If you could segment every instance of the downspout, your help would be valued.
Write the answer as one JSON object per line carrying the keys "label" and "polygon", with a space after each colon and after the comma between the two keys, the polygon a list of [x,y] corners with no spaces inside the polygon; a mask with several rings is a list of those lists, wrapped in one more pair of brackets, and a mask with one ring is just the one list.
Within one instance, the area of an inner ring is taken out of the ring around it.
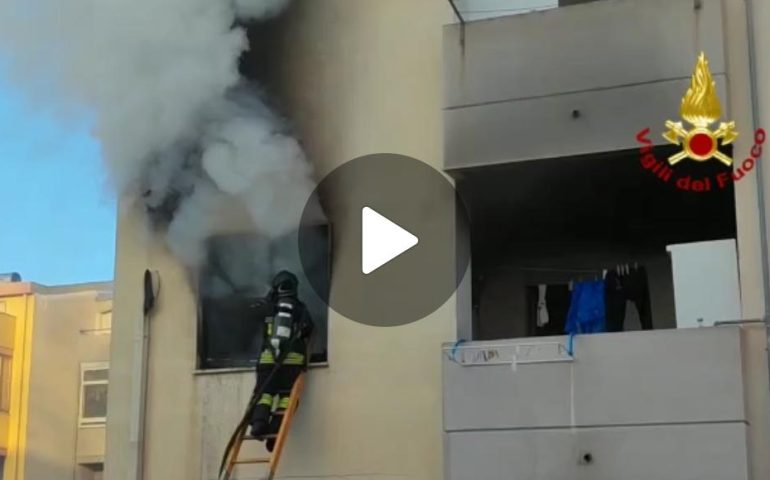
{"label": "downspout", "polygon": [[157,273],[145,270],[143,281],[143,316],[140,328],[136,330],[133,343],[134,349],[133,354],[131,403],[129,447],[132,459],[129,469],[128,480],[144,480],[145,445],[146,407],[149,360],[150,338],[149,319],[154,308],[160,285]]}
{"label": "downspout", "polygon": [[[760,236],[760,242],[762,269],[763,291],[764,309],[762,318],[767,328],[767,332],[770,332],[770,274],[769,270],[770,266],[768,253],[767,224],[763,183],[763,164],[760,160],[755,163],[756,172],[757,192],[759,216]],[[754,22],[754,0],[745,0],[748,43],[750,88],[753,128],[758,129],[760,124],[758,82],[756,68],[756,44]],[[770,366],[770,349],[768,349],[768,363]],[[768,333],[768,341],[770,344],[770,333]]]}

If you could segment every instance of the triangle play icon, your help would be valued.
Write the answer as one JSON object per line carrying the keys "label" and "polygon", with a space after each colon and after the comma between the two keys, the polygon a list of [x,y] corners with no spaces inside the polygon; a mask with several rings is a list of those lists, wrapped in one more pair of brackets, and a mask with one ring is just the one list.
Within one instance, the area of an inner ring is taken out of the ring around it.
{"label": "triangle play icon", "polygon": [[361,264],[362,273],[369,274],[376,270],[413,247],[419,243],[419,238],[394,222],[369,207],[363,207],[362,212],[362,251]]}

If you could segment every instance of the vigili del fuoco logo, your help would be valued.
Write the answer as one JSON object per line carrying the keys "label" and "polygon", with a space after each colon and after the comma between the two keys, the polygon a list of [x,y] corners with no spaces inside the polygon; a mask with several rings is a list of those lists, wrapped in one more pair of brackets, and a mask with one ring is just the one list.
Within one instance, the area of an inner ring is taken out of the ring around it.
{"label": "vigili del fuoco logo", "polygon": [[[714,124],[721,118],[721,105],[705,54],[701,53],[698,58],[689,88],[682,100],[680,108],[680,116],[685,121],[667,121],[665,125],[667,129],[662,136],[668,142],[681,148],[664,162],[655,157],[653,150],[653,142],[649,139],[650,127],[646,128],[637,134],[636,139],[641,145],[641,165],[662,181],[674,184],[677,188],[688,191],[701,192],[724,188],[732,181],[737,182],[753,169],[762,152],[762,146],[765,140],[765,131],[761,127],[754,132],[754,143],[749,156],[738,164],[719,148],[732,144],[739,135],[734,121],[722,121],[713,129]],[[675,167],[683,161],[703,162],[716,161],[730,168],[722,172],[697,178],[687,175],[677,175]]]}

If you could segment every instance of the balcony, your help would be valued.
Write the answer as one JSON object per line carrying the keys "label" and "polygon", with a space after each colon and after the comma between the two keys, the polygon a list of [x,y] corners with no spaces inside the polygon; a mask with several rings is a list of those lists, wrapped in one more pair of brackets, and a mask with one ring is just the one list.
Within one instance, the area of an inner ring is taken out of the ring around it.
{"label": "balcony", "polygon": [[[696,55],[700,51],[706,51],[720,98],[726,100],[726,63],[723,8],[721,0],[652,0],[642,1],[604,0],[586,4],[445,26],[444,35],[444,70],[445,169],[452,170],[530,160],[592,154],[636,148],[635,133],[648,126],[664,125],[666,119],[677,117],[680,100],[688,85]],[[725,114],[731,107],[724,101]]]}
{"label": "balcony", "polygon": [[770,409],[765,327],[743,325],[576,336],[571,346],[568,337],[533,338],[445,345],[443,365],[444,426],[446,479],[457,480],[547,479],[558,480],[746,479],[767,477],[766,452],[770,449],[767,413]]}

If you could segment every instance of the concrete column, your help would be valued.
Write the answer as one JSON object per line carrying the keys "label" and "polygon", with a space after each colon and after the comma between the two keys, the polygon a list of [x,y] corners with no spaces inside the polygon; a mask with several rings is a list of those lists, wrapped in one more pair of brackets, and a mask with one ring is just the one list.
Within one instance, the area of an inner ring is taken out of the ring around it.
{"label": "concrete column", "polygon": [[[738,125],[740,135],[734,146],[734,161],[739,165],[749,154],[753,144],[753,124],[747,24],[744,0],[725,0],[725,45],[728,79],[728,99],[722,102],[728,106],[725,110],[726,115]],[[741,292],[742,318],[762,318],[764,312],[764,300],[762,271],[763,267],[762,258],[758,192],[755,170],[735,184],[736,220]]]}

